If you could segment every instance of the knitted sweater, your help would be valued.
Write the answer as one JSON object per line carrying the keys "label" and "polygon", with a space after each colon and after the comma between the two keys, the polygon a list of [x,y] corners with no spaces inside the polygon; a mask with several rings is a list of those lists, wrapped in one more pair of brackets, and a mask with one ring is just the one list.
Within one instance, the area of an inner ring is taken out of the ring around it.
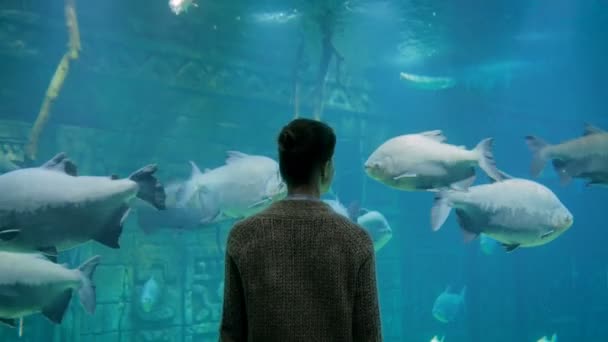
{"label": "knitted sweater", "polygon": [[381,341],[381,333],[375,271],[375,256],[372,241],[366,232],[346,218],[334,213],[330,207],[321,201],[288,199],[275,203],[261,213],[237,223],[230,233],[226,253],[223,315],[220,330],[220,341],[288,342],[307,341]]}

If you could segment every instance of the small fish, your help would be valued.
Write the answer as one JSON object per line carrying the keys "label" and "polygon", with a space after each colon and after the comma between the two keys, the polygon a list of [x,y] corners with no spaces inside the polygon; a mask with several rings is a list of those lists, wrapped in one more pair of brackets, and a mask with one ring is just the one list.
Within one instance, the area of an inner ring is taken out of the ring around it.
{"label": "small fish", "polygon": [[355,222],[360,214],[361,209],[358,201],[352,201],[348,207],[348,208],[341,202],[338,195],[334,192],[333,188],[330,188],[327,194],[334,198],[333,199],[327,198],[329,199],[323,199],[323,201],[332,208],[334,212],[338,213],[340,215],[350,219],[351,221]]}
{"label": "small fish", "polygon": [[323,199],[323,203],[324,202],[332,208],[332,210],[338,214],[347,218],[350,218],[349,213],[346,207],[337,199]]}
{"label": "small fish", "polygon": [[431,340],[430,342],[444,342],[445,338],[445,336],[442,336],[440,340],[438,337],[439,336],[434,336]]}
{"label": "small fish", "polygon": [[390,139],[384,143],[373,152],[365,163],[366,173],[372,178],[384,184],[397,189],[409,191],[424,190],[437,190],[451,188],[459,190],[466,190],[475,180],[475,166],[480,166],[493,180],[502,180],[502,175],[496,167],[492,153],[492,147],[493,139],[489,138],[481,141],[475,149],[471,150],[445,143],[446,138],[440,130],[436,130],[415,134],[403,135]]}
{"label": "small fish", "polygon": [[482,234],[478,235],[480,236],[480,247],[482,252],[487,255],[492,255],[500,244],[499,242],[493,239],[487,235],[482,233]]}
{"label": "small fish", "polygon": [[155,165],[149,165],[135,172],[127,179],[119,179],[112,177],[76,176],[77,169],[75,164],[69,160],[62,152],[40,167],[19,169],[0,176],[0,220],[0,250],[30,252],[40,252],[56,259],[57,252],[69,249],[89,241],[94,240],[111,248],[119,248],[119,241],[124,221],[129,213],[132,200],[136,197],[148,202],[157,209],[165,209],[165,195],[163,187],[154,176],[157,169]]}
{"label": "small fish", "polygon": [[160,287],[152,275],[145,283],[142,289],[140,300],[141,307],[144,312],[150,312],[158,302],[160,297]]}
{"label": "small fish", "polygon": [[401,72],[400,75],[400,79],[404,80],[411,86],[418,89],[425,90],[442,90],[452,88],[457,84],[456,79],[449,77],[430,76],[418,75],[409,73]]}
{"label": "small fish", "polygon": [[180,15],[180,13],[187,13],[188,10],[190,6],[197,7],[198,7],[198,4],[193,1],[195,0],[170,0],[169,2],[169,6],[172,12],[176,14],[176,15]]}
{"label": "small fish", "polygon": [[283,11],[273,12],[266,12],[253,14],[254,20],[259,23],[272,24],[285,24],[289,22],[297,19],[301,16],[296,9],[288,12]]}
{"label": "small fish", "polygon": [[434,231],[438,231],[449,215],[451,208],[455,209],[459,224],[465,237],[465,241],[471,241],[482,233],[502,243],[508,253],[519,247],[530,247],[544,245],[554,240],[573,225],[573,216],[552,191],[540,184],[529,180],[511,178],[499,182],[471,187],[467,192],[457,191],[440,192],[436,195],[435,204],[431,212],[431,224]]}
{"label": "small fish", "polygon": [[563,185],[568,184],[574,178],[588,179],[588,185],[608,185],[608,132],[590,125],[585,125],[584,136],[556,145],[551,145],[539,138],[534,136],[527,136],[526,141],[533,154],[533,158],[531,166],[531,173],[533,177],[538,177],[541,173],[547,161],[552,160],[553,166]]}
{"label": "small fish", "polygon": [[465,307],[466,285],[462,290],[460,294],[451,293],[451,288],[448,286],[445,291],[436,298],[432,311],[434,318],[443,323],[448,323],[456,321],[464,312]]}
{"label": "small fish", "polygon": [[558,338],[556,334],[553,334],[551,338],[552,339],[549,339],[545,336],[541,337],[537,342],[558,342]]}
{"label": "small fish", "polygon": [[0,322],[14,328],[17,328],[17,320],[32,314],[41,313],[53,323],[60,324],[66,311],[74,291],[78,292],[81,304],[87,313],[93,314],[96,306],[95,286],[92,280],[93,275],[100,260],[100,256],[95,256],[86,261],[76,269],[70,269],[52,262],[41,255],[9,252],[0,252],[0,314]]}
{"label": "small fish", "polygon": [[357,218],[357,223],[367,231],[371,236],[374,244],[374,248],[376,252],[382,249],[392,239],[393,235],[392,230],[388,222],[382,213],[375,211],[368,211],[364,209],[362,210],[367,212]]}

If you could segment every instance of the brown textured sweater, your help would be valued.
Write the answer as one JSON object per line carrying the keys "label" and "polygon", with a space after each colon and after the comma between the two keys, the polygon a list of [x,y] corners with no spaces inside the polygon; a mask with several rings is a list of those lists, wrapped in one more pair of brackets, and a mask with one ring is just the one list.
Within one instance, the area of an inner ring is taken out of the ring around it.
{"label": "brown textured sweater", "polygon": [[337,214],[327,205],[321,201],[288,199],[276,203],[263,212],[237,223],[229,235],[226,253],[225,284],[223,314],[220,330],[220,341],[288,342],[307,341],[381,341],[381,333],[375,271],[375,256],[372,242],[367,232],[347,219]]}

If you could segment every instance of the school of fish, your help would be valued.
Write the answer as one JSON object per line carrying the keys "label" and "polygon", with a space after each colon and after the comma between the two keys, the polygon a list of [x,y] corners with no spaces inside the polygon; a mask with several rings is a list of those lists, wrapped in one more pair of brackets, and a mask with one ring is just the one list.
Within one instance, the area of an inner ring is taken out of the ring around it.
{"label": "school of fish", "polygon": [[[440,230],[453,208],[466,242],[482,236],[481,246],[483,253],[492,254],[494,243],[500,243],[509,253],[520,247],[532,247],[541,246],[553,241],[571,228],[574,222],[574,216],[551,189],[533,180],[515,178],[498,169],[491,150],[493,138],[485,138],[472,150],[447,143],[447,139],[441,130],[423,132],[407,134],[389,139],[374,150],[364,164],[365,171],[369,177],[389,187],[404,191],[431,191],[435,193],[435,202],[431,210],[431,227],[433,231]],[[525,140],[532,153],[531,176],[537,178],[548,161],[552,161],[553,166],[563,185],[567,185],[573,178],[584,179],[588,186],[608,186],[608,132],[586,123],[583,136],[560,144],[552,145],[535,136],[526,136]],[[490,177],[490,183],[474,185],[476,178],[476,165]]]}
{"label": "school of fish", "polygon": [[[38,167],[20,168],[5,158],[1,159],[4,173],[0,177],[0,272],[0,322],[16,328],[16,321],[39,312],[55,323],[61,322],[73,292],[77,292],[87,313],[95,312],[95,288],[92,278],[101,257],[95,256],[74,270],[56,263],[58,254],[93,240],[110,248],[119,248],[123,225],[130,212],[136,212],[140,228],[149,234],[161,229],[195,229],[228,220],[238,220],[258,213],[286,196],[287,188],[280,175],[278,163],[269,157],[228,150],[224,165],[202,171],[191,161],[191,177],[170,184],[165,188],[156,177],[157,166],[152,164],[135,171],[128,177],[79,175],[77,165],[63,152]],[[404,191],[430,191],[436,194],[431,211],[431,229],[438,231],[453,210],[466,242],[480,237],[483,253],[491,254],[495,244],[500,243],[510,252],[518,248],[542,246],[558,238],[574,224],[574,216],[550,189],[536,181],[512,177],[498,169],[492,153],[493,138],[485,138],[473,149],[450,144],[441,130],[397,136],[380,145],[369,157],[363,166],[368,176],[389,187]],[[552,145],[533,135],[524,138],[532,153],[531,176],[538,177],[547,162],[551,161],[562,183],[567,185],[573,178],[584,179],[588,186],[608,185],[608,132],[587,124],[582,137]],[[378,253],[392,238],[394,232],[382,212],[352,206],[347,209],[337,198],[324,200],[336,213],[348,217],[369,232]],[[459,295],[446,291],[437,298],[432,314],[443,323],[456,320],[464,308],[465,289]],[[140,302],[142,311],[150,311],[158,302],[161,295],[159,283],[152,276],[142,287]],[[477,167],[491,179],[489,183],[475,185]]]}

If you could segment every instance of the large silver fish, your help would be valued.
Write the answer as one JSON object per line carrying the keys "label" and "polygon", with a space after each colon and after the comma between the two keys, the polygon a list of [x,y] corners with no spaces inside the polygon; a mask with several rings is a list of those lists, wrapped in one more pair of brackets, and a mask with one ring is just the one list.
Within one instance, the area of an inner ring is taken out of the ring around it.
{"label": "large silver fish", "polygon": [[438,130],[420,133],[404,135],[390,139],[384,143],[371,154],[365,164],[365,170],[370,177],[386,185],[402,190],[436,190],[450,188],[466,189],[474,181],[475,173],[474,167],[479,165],[492,179],[501,180],[501,175],[496,167],[491,150],[493,140],[489,138],[480,142],[475,149],[471,150],[445,143],[446,137]]}
{"label": "large silver fish", "polygon": [[40,167],[22,169],[0,175],[0,250],[19,251],[39,251],[53,257],[57,252],[71,248],[88,241],[94,240],[112,248],[118,248],[123,222],[130,210],[130,202],[136,197],[149,202],[158,209],[164,209],[165,194],[163,188],[153,175],[157,167],[151,164],[135,172],[127,179],[116,179],[117,177],[76,176],[76,166],[62,153]]}
{"label": "large silver fish", "polygon": [[437,194],[431,216],[432,229],[437,232],[446,220],[452,208],[456,211],[458,222],[465,236],[465,241],[470,241],[482,233],[502,243],[508,252],[520,247],[530,247],[543,245],[554,240],[573,225],[573,216],[552,191],[540,184],[532,181],[521,179],[506,179],[499,182],[471,187],[467,192],[457,191],[441,192]]}
{"label": "large silver fish", "polygon": [[533,160],[531,166],[531,173],[533,177],[538,177],[542,171],[547,161],[552,159],[554,168],[560,178],[562,184],[568,184],[572,178],[582,178],[588,180],[588,185],[608,185],[608,132],[602,130],[596,127],[590,125],[586,125],[583,136],[557,145],[550,145],[538,137],[532,136],[527,136],[526,139],[529,147],[533,153]]}
{"label": "large silver fish", "polygon": [[206,218],[211,221],[217,220],[218,216],[229,218],[244,218],[257,213],[268,207],[272,202],[285,197],[287,192],[286,187],[280,175],[278,163],[272,159],[264,156],[251,155],[229,150],[226,164],[215,169],[203,172],[192,162],[192,176],[183,186],[181,192],[178,196],[177,207],[186,207],[190,201],[202,201],[201,206],[210,217]]}
{"label": "large silver fish", "polygon": [[95,287],[92,278],[101,257],[96,256],[85,262],[77,269],[68,269],[61,265],[53,263],[39,254],[0,252],[0,322],[13,327],[17,326],[16,320],[35,313],[41,313],[54,323],[60,324],[71,299],[73,291],[78,291],[80,301],[86,312],[90,314],[94,313],[96,305]]}

